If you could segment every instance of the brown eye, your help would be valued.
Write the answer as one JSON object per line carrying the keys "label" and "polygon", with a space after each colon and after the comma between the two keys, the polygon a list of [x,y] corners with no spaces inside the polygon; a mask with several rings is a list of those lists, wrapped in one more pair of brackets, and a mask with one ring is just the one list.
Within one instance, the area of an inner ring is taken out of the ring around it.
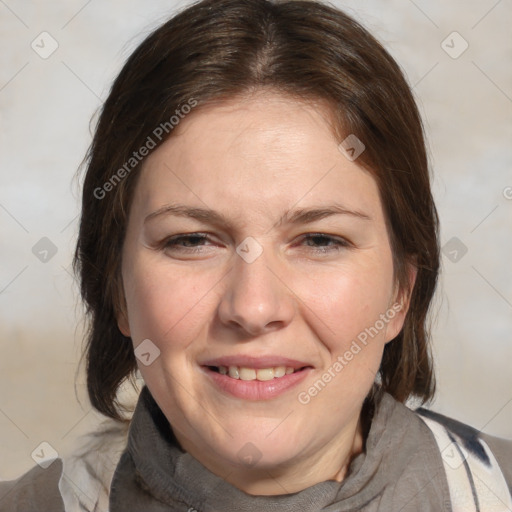
{"label": "brown eye", "polygon": [[191,233],[187,234],[182,234],[173,236],[168,238],[162,242],[161,247],[164,250],[169,253],[188,255],[206,253],[210,252],[210,251],[215,244],[206,233]]}
{"label": "brown eye", "polygon": [[207,235],[203,234],[192,234],[188,235],[180,235],[173,237],[169,239],[165,242],[165,247],[179,247],[192,248],[200,246],[208,239]]}
{"label": "brown eye", "polygon": [[307,247],[311,247],[319,252],[324,253],[332,251],[338,251],[343,248],[350,246],[349,242],[342,238],[329,235],[321,233],[312,233],[304,236],[302,240]]}

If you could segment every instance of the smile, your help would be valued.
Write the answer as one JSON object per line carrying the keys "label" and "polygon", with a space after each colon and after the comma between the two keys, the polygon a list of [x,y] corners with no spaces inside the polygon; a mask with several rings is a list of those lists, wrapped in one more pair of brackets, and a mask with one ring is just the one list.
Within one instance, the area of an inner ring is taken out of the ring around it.
{"label": "smile", "polygon": [[263,401],[272,399],[284,394],[294,388],[307,377],[315,369],[307,363],[286,358],[269,356],[257,358],[245,356],[231,356],[213,360],[205,361],[200,365],[215,390],[223,394],[240,399],[254,401]]}
{"label": "smile", "polygon": [[233,379],[237,379],[245,381],[251,381],[255,380],[262,381],[268,381],[284,377],[285,375],[289,375],[301,370],[301,368],[297,369],[291,367],[281,366],[265,368],[256,368],[233,366],[214,366],[209,368],[217,372],[222,375],[226,375]]}

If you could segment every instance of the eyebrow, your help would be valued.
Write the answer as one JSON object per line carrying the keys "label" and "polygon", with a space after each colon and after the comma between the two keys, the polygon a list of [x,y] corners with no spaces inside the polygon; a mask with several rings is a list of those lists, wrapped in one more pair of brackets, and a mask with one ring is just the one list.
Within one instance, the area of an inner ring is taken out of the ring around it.
{"label": "eyebrow", "polygon": [[[333,215],[346,215],[367,221],[371,221],[372,217],[361,211],[347,208],[338,204],[330,204],[325,206],[302,208],[287,211],[283,214],[274,227],[278,227],[284,224],[290,224],[294,225],[311,223]],[[220,225],[232,228],[233,224],[226,216],[219,212],[208,208],[203,208],[177,204],[168,204],[151,213],[144,219],[144,223],[148,222],[155,218],[167,215],[172,215],[182,217],[195,219],[204,223]]]}

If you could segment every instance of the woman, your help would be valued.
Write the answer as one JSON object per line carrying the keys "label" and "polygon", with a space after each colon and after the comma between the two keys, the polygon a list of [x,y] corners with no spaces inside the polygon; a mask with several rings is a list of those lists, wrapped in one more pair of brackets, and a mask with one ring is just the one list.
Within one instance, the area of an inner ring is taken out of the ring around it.
{"label": "woman", "polygon": [[[403,405],[410,397],[427,404],[435,389],[426,319],[439,271],[437,216],[431,193],[422,124],[411,92],[397,64],[370,34],[344,13],[314,1],[206,0],[187,8],[150,35],[131,56],[115,82],[105,104],[89,154],[75,262],[91,321],[87,349],[88,390],[92,405],[118,425],[100,433],[84,454],[34,470],[18,481],[3,485],[0,510],[222,511],[367,511],[512,510],[512,443],[487,436],[463,424],[422,409],[416,412]],[[145,383],[125,440],[118,390],[139,369]]]}

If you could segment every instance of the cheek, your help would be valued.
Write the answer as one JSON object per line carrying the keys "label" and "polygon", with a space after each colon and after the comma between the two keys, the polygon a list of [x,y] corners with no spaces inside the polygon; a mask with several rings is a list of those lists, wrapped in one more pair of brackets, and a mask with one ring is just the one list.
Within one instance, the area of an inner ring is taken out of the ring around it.
{"label": "cheek", "polygon": [[[170,350],[178,346],[182,348],[191,342],[199,329],[204,325],[204,317],[211,313],[213,292],[215,280],[209,280],[207,275],[200,279],[197,273],[177,271],[176,267],[172,268],[148,259],[148,261],[135,262],[132,266],[132,271],[125,281],[125,290],[130,328],[132,336],[135,342],[146,338],[150,339],[162,349]],[[174,341],[170,345],[163,342],[170,339]]]}
{"label": "cheek", "polygon": [[315,287],[305,281],[302,284],[306,299],[302,314],[309,326],[321,343],[317,345],[323,362],[323,366],[313,381],[299,391],[297,399],[301,405],[312,407],[322,415],[327,409],[333,418],[347,417],[354,414],[367,395],[374,381],[379,369],[386,340],[386,332],[387,324],[381,320],[381,315],[389,311],[389,300],[392,290],[392,279],[389,273],[381,267],[375,267],[372,272],[366,272],[362,269],[343,272],[332,272],[323,276],[315,275]]}
{"label": "cheek", "polygon": [[[334,271],[315,276],[313,284],[309,279],[302,284],[304,304],[311,310],[307,316],[321,331],[326,344],[332,351],[345,350],[346,345],[370,328],[379,320],[381,314],[385,314],[390,307],[389,303],[392,291],[392,275],[386,265],[374,266],[367,265],[360,267]],[[380,338],[385,336],[385,329],[380,328],[378,336],[373,337]],[[308,308],[303,308],[306,313]],[[379,322],[378,327],[382,327]]]}

